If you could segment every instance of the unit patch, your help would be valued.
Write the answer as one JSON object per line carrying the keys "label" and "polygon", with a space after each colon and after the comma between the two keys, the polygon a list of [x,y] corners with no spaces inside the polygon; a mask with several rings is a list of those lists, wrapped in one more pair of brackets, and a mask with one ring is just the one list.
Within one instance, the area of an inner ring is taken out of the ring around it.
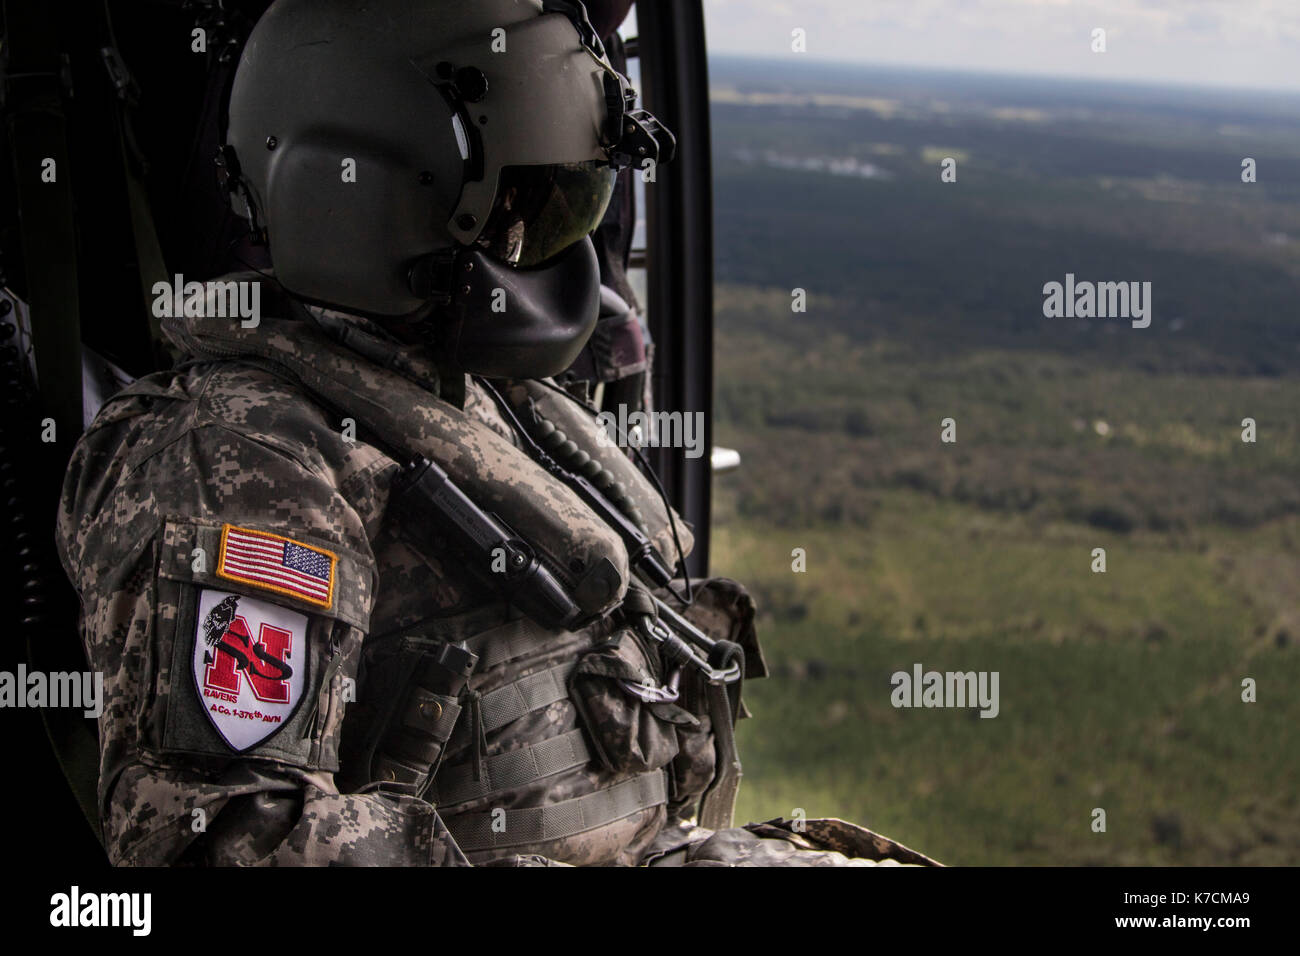
{"label": "unit patch", "polygon": [[307,645],[308,616],[255,598],[204,588],[199,593],[196,631],[193,644],[193,675],[200,702],[216,730],[234,751],[243,752],[263,741],[288,722],[304,695],[309,649]]}

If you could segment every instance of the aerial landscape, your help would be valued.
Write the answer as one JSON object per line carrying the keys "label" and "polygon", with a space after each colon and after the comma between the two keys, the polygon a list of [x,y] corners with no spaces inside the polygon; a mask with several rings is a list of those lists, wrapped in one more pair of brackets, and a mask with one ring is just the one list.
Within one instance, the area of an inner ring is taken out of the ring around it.
{"label": "aerial landscape", "polygon": [[[793,67],[733,56],[710,57],[716,263],[715,442],[740,451],[741,468],[715,477],[714,570],[748,583],[759,600],[765,652],[776,678],[745,688],[755,719],[740,726],[745,775],[737,817],[836,816],[858,821],[954,864],[1300,864],[1300,646],[1300,121],[1300,95],[815,64]],[[996,720],[969,709],[905,710],[890,705],[890,675],[919,663],[942,671],[999,671],[1002,701]],[[1045,285],[1070,282],[1149,283],[1149,321],[1045,313]],[[1108,814],[1105,834],[1090,827],[1097,807]],[[792,571],[794,549],[804,549],[806,572]]]}

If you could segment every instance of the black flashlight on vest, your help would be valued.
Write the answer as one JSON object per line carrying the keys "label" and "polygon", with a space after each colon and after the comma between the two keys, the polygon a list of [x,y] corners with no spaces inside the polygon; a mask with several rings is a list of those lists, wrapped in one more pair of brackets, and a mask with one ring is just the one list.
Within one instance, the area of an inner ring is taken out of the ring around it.
{"label": "black flashlight on vest", "polygon": [[567,628],[577,622],[582,612],[560,581],[537,556],[533,548],[493,516],[477,506],[450,479],[445,470],[425,457],[416,456],[394,476],[390,505],[404,521],[406,533],[415,535],[431,553],[449,552],[460,558],[472,576],[530,617],[547,627]]}

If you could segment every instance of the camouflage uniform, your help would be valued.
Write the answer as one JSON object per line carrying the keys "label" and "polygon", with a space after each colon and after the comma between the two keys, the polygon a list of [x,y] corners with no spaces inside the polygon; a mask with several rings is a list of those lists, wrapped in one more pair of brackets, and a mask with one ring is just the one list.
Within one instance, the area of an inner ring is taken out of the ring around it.
{"label": "camouflage uniform", "polygon": [[[527,523],[548,517],[575,536],[566,548],[609,538],[598,518],[518,451],[495,406],[471,383],[459,403],[441,398],[448,384],[421,348],[397,344],[366,320],[317,311],[314,318],[267,319],[248,331],[229,319],[168,319],[167,332],[191,361],[133,384],[107,403],[74,451],[57,526],[61,560],[81,596],[83,638],[93,668],[104,673],[106,706],[100,721],[100,807],[107,850],[113,864],[617,864],[694,865],[925,862],[923,858],[852,825],[810,820],[801,832],[780,821],[714,833],[687,822],[714,771],[711,727],[697,707],[640,703],[612,690],[612,676],[661,680],[656,656],[608,614],[577,631],[549,631],[521,616],[438,554],[417,551],[386,507],[396,462],[367,429],[401,435],[407,445],[473,481],[484,507],[506,509],[510,492],[540,500],[540,516],[518,515],[520,534],[539,533]],[[704,590],[695,619],[714,635],[749,644],[751,677],[762,675],[748,599],[732,582],[714,581]],[[448,641],[464,641],[479,657],[464,694],[444,696],[420,682],[430,652]],[[242,548],[271,555],[276,567],[248,565]],[[342,419],[352,414],[363,426],[352,440]]]}

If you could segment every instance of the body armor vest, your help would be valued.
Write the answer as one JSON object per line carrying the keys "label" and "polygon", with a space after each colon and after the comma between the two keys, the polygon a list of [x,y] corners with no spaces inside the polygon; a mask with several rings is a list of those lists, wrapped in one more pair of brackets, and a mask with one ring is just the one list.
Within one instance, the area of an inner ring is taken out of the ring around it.
{"label": "body armor vest", "polygon": [[[357,442],[372,444],[374,459],[362,486],[341,490],[364,518],[380,577],[357,679],[357,695],[344,717],[339,785],[346,790],[389,788],[431,800],[469,859],[477,862],[509,854],[534,853],[573,864],[635,863],[668,820],[692,818],[710,787],[728,778],[706,825],[727,825],[738,767],[731,746],[719,748],[717,728],[728,743],[739,699],[711,693],[702,676],[674,666],[634,622],[644,618],[646,594],[630,577],[624,543],[580,499],[520,450],[483,394],[469,387],[463,408],[441,398],[438,371],[421,349],[386,340],[364,321],[304,309],[281,297],[283,319],[266,318],[253,330],[226,319],[167,320],[168,334],[194,356],[248,362],[293,382],[314,401],[357,424]],[[567,584],[578,588],[585,572],[602,562],[617,574],[606,595],[587,590],[583,625],[573,630],[545,628],[469,577],[452,559],[417,546],[388,506],[389,487],[403,453],[421,454],[439,463],[480,506],[495,512],[537,548]],[[518,383],[505,390],[511,403],[527,404],[545,425],[562,429],[575,450],[597,464],[626,512],[634,515],[661,554],[674,553],[668,516],[654,489],[619,449],[598,440],[595,418],[534,384]],[[687,617],[714,639],[736,641],[746,649],[746,677],[765,674],[753,631],[753,604],[735,582],[719,579],[705,583]],[[625,612],[629,601],[641,608],[642,618]],[[682,546],[689,551],[690,535],[682,528]]]}

